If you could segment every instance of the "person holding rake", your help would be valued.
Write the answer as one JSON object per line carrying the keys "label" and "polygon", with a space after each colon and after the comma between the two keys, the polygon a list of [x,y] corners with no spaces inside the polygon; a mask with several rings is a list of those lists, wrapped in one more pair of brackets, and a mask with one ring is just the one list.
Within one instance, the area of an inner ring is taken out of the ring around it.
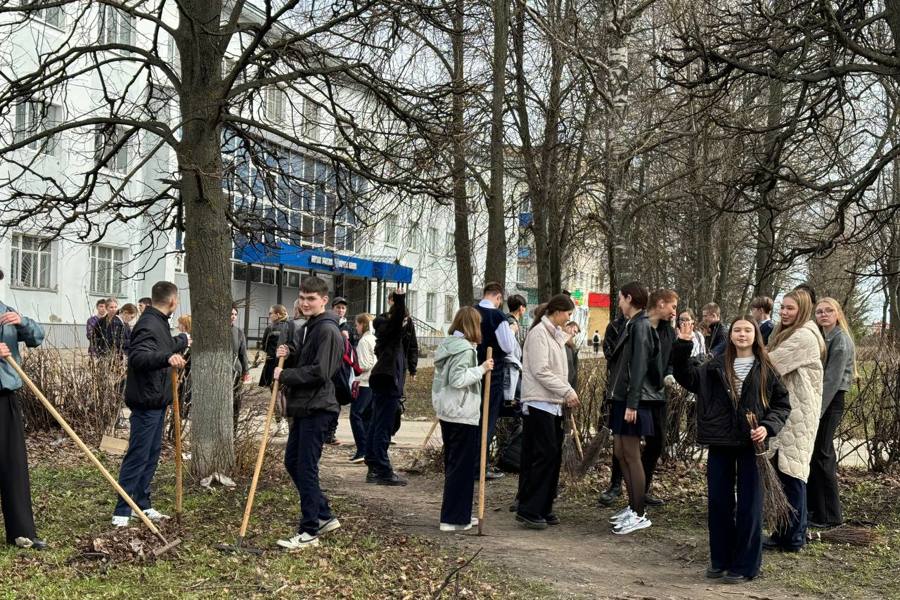
{"label": "person holding rake", "polygon": [[[692,360],[693,340],[693,321],[680,321],[672,358],[676,382],[696,395],[697,442],[708,446],[707,476],[710,564],[705,577],[735,584],[746,582],[758,576],[762,561],[763,489],[754,445],[779,434],[791,411],[788,394],[768,356],[758,327],[750,315],[732,322],[723,353],[702,364]],[[759,426],[752,430],[745,415],[749,412],[756,416]]]}

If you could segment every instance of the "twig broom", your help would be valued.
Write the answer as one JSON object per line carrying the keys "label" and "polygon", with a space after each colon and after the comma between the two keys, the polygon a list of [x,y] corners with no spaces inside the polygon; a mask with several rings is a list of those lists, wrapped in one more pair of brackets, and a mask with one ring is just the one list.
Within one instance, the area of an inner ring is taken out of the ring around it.
{"label": "twig broom", "polygon": [[[791,519],[795,512],[785,494],[777,473],[766,455],[766,449],[762,442],[755,442],[754,445],[763,493],[763,515],[766,526],[772,530],[777,531],[785,529],[790,523]],[[755,414],[747,411],[746,418],[752,430],[756,429],[759,425]]]}
{"label": "twig broom", "polygon": [[575,420],[573,411],[565,406],[563,410],[566,431],[562,448],[562,470],[569,477],[575,479],[580,477],[580,468],[584,459],[584,455],[580,437]]}

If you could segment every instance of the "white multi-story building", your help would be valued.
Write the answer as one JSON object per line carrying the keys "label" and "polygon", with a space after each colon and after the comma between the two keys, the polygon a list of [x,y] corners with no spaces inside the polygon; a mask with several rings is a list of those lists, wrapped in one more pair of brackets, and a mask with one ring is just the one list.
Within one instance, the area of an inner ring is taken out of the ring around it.
{"label": "white multi-story building", "polygon": [[[312,272],[328,280],[333,294],[348,298],[351,313],[385,310],[385,294],[399,283],[409,284],[409,308],[428,333],[445,332],[458,305],[453,239],[453,209],[428,200],[378,215],[369,226],[361,224],[350,211],[342,210],[327,182],[333,180],[330,164],[311,153],[281,146],[277,150],[296,178],[309,183],[283,191],[289,196],[278,200],[290,209],[278,211],[291,235],[268,239],[269,247],[235,244],[232,272],[232,295],[245,311],[239,320],[247,325],[249,338],[258,337],[270,304],[293,304],[302,277]],[[148,296],[154,281],[172,280],[183,290],[181,312],[190,312],[190,292],[184,267],[183,240],[179,233],[159,233],[160,209],[125,221],[113,219],[92,226],[105,228],[101,241],[90,245],[77,241],[87,226],[79,223],[55,241],[44,238],[44,223],[27,223],[0,237],[0,264],[7,276],[0,282],[0,299],[50,327],[57,345],[85,344],[82,327],[98,299],[115,296],[122,303]],[[73,31],[87,39],[114,38],[126,43],[153,43],[140,24],[111,8],[92,5],[76,19],[69,8],[50,8],[17,26],[0,52],[0,68],[19,74],[36,68],[39,53],[60,43]],[[109,108],[100,101],[98,75],[90,71],[66,81],[65,90],[48,100],[23,101],[0,127],[0,146],[66,119],[82,118]],[[113,192],[137,197],[151,193],[175,172],[174,156],[166,149],[151,151],[156,145],[153,136],[141,135],[121,149],[101,175],[106,185],[98,189],[98,200]],[[89,168],[96,155],[116,142],[117,132],[102,134],[98,131],[60,134],[49,143],[16,150],[19,161],[31,162],[35,171],[60,182]],[[313,142],[329,145],[333,127],[314,100],[285,98],[282,89],[273,88],[265,93],[261,117],[274,124],[282,124]],[[223,145],[224,159],[234,169],[223,185],[236,205],[240,205],[259,179],[250,162],[226,141]],[[483,272],[485,262],[484,239],[486,219],[484,213],[474,215],[471,224],[476,273]],[[103,72],[103,85],[112,90],[126,89],[132,73],[111,68]],[[173,43],[159,39],[160,53],[176,66],[179,60]],[[0,182],[16,175],[15,166],[1,164]],[[164,104],[159,114],[173,118],[178,106]],[[266,200],[253,203],[253,211],[275,210]],[[514,250],[507,260],[514,281],[516,260]],[[44,184],[37,176],[29,184],[39,191]],[[126,93],[149,94],[147,90]]]}

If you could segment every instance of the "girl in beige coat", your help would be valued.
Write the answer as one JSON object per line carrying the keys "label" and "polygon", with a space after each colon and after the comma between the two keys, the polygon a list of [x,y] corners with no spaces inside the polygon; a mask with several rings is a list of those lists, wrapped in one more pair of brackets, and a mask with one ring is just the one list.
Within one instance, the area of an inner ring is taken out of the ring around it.
{"label": "girl in beige coat", "polygon": [[783,429],[770,443],[770,453],[774,455],[777,468],[785,493],[795,511],[788,526],[782,530],[776,531],[764,541],[764,548],[798,552],[805,545],[807,524],[806,485],[821,410],[823,379],[823,359],[825,343],[813,318],[813,305],[809,294],[802,290],[795,290],[785,295],[781,305],[780,322],[771,335],[769,345],[769,356],[789,394],[791,413]]}

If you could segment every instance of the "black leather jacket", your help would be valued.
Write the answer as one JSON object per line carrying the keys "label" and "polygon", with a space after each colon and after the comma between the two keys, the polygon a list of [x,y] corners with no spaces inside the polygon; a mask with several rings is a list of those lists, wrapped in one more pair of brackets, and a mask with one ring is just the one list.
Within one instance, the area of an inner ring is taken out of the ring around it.
{"label": "black leather jacket", "polygon": [[612,357],[614,363],[610,378],[610,388],[613,401],[625,401],[628,408],[637,409],[641,401],[648,369],[653,368],[650,362],[658,360],[659,348],[659,340],[656,330],[652,328],[645,312],[641,311],[629,320],[620,336]]}
{"label": "black leather jacket", "polygon": [[719,356],[701,364],[690,359],[693,343],[678,339],[675,343],[673,350],[674,375],[679,384],[697,395],[697,442],[704,445],[736,447],[751,446],[750,429],[746,417],[746,412],[753,412],[757,417],[759,424],[767,429],[769,439],[778,434],[784,425],[791,411],[788,393],[774,370],[767,373],[766,399],[768,406],[764,406],[760,397],[760,363],[756,362],[744,380],[737,406],[733,400],[724,369],[723,357]]}

